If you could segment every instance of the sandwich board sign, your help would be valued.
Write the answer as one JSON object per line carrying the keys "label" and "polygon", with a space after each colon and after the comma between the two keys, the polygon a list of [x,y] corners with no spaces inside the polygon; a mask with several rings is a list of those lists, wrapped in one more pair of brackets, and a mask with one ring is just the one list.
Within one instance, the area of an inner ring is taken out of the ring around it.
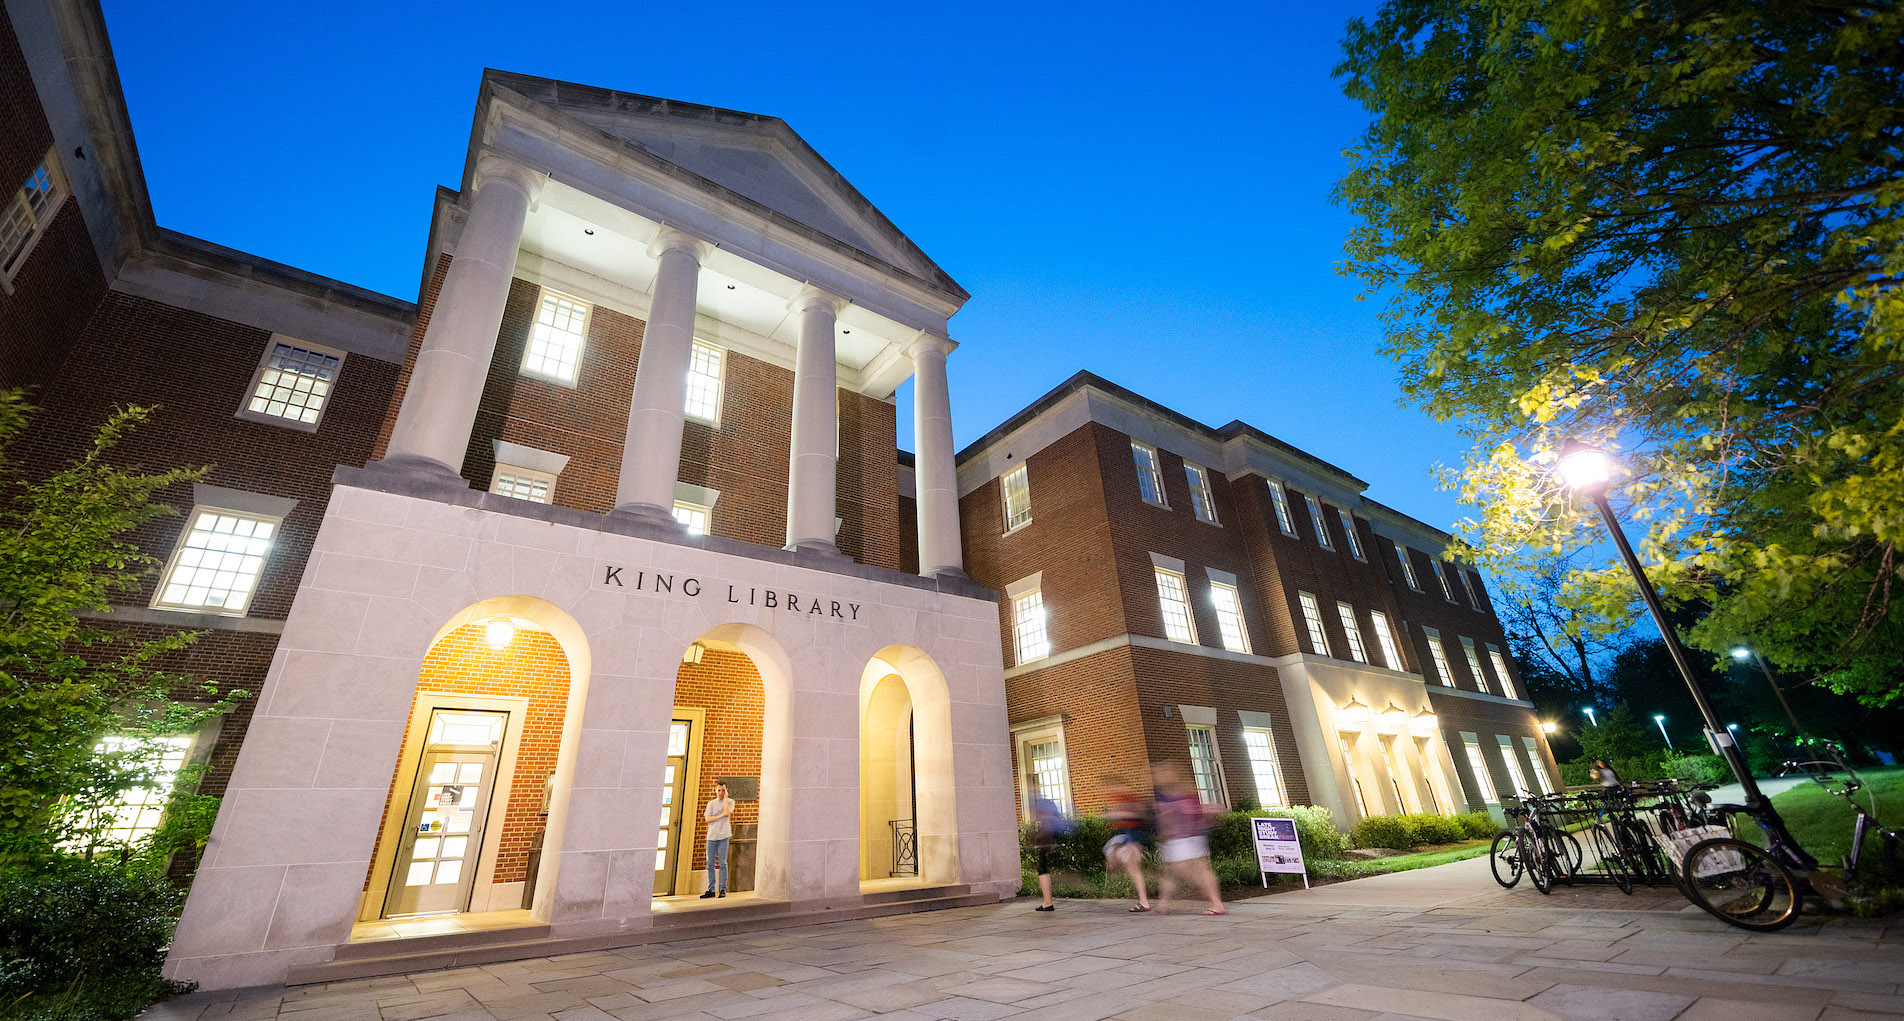
{"label": "sandwich board sign", "polygon": [[1268,885],[1267,877],[1271,873],[1290,873],[1302,875],[1306,889],[1309,885],[1295,821],[1288,818],[1263,817],[1251,819],[1253,839],[1265,889]]}

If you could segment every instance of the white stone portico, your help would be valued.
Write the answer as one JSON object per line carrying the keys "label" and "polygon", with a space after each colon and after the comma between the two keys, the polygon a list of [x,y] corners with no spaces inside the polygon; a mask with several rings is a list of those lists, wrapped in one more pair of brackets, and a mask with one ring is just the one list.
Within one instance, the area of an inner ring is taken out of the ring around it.
{"label": "white stone portico", "polygon": [[543,624],[563,643],[576,677],[551,807],[544,870],[532,913],[558,936],[630,932],[650,926],[656,806],[676,670],[688,643],[711,635],[749,653],[767,692],[758,895],[799,906],[856,901],[861,887],[859,803],[861,689],[868,674],[902,676],[918,715],[922,878],[1008,897],[1020,883],[996,605],[968,583],[895,583],[850,565],[838,573],[800,565],[801,553],[764,557],[738,543],[661,541],[510,512],[524,505],[473,491],[460,505],[350,485],[374,472],[344,470],[172,948],[167,974],[215,989],[283,981],[293,968],[326,962],[351,935],[424,654],[436,638],[461,621],[504,611]]}

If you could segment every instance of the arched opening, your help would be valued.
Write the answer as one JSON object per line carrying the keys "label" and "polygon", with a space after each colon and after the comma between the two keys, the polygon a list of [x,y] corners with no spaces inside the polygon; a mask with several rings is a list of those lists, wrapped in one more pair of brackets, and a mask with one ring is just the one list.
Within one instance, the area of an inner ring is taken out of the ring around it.
{"label": "arched opening", "polygon": [[915,820],[916,801],[912,702],[904,681],[896,672],[878,678],[863,694],[860,739],[861,880],[875,880],[917,877],[919,873]]}
{"label": "arched opening", "polygon": [[[878,832],[890,833],[889,820],[871,814],[875,805],[895,812],[910,807],[913,857],[909,875],[898,877],[928,884],[958,883],[960,876],[950,693],[945,678],[930,656],[915,647],[895,644],[876,653],[863,670],[860,697],[862,727],[860,757],[862,882],[886,882],[895,877],[874,874],[874,862],[884,861],[890,873],[894,856],[891,837],[879,839]],[[903,798],[895,788],[889,798],[881,792],[896,787],[902,775],[909,786]],[[907,762],[902,772],[896,764],[903,748]]]}
{"label": "arched opening", "polygon": [[564,811],[553,796],[561,769],[572,770],[589,667],[586,639],[573,619],[551,604],[524,595],[485,600],[457,614],[441,628],[425,653],[365,887],[353,940],[415,934],[418,919],[432,919],[431,932],[529,919],[540,892],[551,888]]}

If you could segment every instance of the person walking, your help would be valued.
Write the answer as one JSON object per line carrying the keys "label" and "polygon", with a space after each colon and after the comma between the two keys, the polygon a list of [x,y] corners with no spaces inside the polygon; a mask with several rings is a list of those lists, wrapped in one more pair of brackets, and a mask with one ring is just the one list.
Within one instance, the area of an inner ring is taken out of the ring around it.
{"label": "person walking", "polygon": [[1207,896],[1210,906],[1203,915],[1222,915],[1227,913],[1221,900],[1219,887],[1209,860],[1207,811],[1194,789],[1187,784],[1180,768],[1173,762],[1153,763],[1153,784],[1162,871],[1160,882],[1161,913],[1168,913],[1178,877],[1184,876]]}
{"label": "person walking", "polygon": [[1151,909],[1141,865],[1145,847],[1148,841],[1149,812],[1147,807],[1120,777],[1107,775],[1100,779],[1100,785],[1107,798],[1107,820],[1114,833],[1104,849],[1108,870],[1122,871],[1129,875],[1134,887],[1138,904],[1129,909],[1132,913],[1146,912]]}
{"label": "person walking", "polygon": [[1601,787],[1610,789],[1619,787],[1621,782],[1618,776],[1605,759],[1595,759],[1591,772],[1591,776]]}
{"label": "person walking", "polygon": [[1052,861],[1057,837],[1069,831],[1069,823],[1055,803],[1044,795],[1038,783],[1034,779],[1030,785],[1031,838],[1042,902],[1034,911],[1051,912],[1055,910],[1052,889]]}
{"label": "person walking", "polygon": [[731,836],[731,818],[735,810],[735,801],[730,798],[725,783],[717,780],[714,786],[714,797],[705,805],[704,816],[707,826],[706,840],[708,883],[706,891],[701,895],[701,899],[725,897],[729,881],[728,859]]}

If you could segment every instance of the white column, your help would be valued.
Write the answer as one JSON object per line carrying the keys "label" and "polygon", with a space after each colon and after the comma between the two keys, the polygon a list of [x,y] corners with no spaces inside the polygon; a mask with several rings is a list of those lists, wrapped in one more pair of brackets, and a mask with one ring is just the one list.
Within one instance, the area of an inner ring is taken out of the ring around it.
{"label": "white column", "polygon": [[489,153],[480,157],[473,178],[468,217],[432,313],[382,463],[432,475],[459,476],[493,356],[529,204],[544,178],[531,170]]}
{"label": "white column", "polygon": [[704,244],[673,229],[664,229],[649,250],[659,261],[649,315],[642,340],[623,453],[614,514],[674,526],[673,506],[682,442],[687,379],[691,358],[699,273]]}
{"label": "white column", "polygon": [[951,417],[945,358],[955,345],[949,339],[922,334],[907,352],[914,362],[915,461],[920,573],[925,576],[967,577],[963,570]]}
{"label": "white column", "polygon": [[834,526],[837,498],[838,405],[835,336],[840,299],[811,289],[796,298],[791,307],[801,316],[794,382],[786,548],[836,553]]}

